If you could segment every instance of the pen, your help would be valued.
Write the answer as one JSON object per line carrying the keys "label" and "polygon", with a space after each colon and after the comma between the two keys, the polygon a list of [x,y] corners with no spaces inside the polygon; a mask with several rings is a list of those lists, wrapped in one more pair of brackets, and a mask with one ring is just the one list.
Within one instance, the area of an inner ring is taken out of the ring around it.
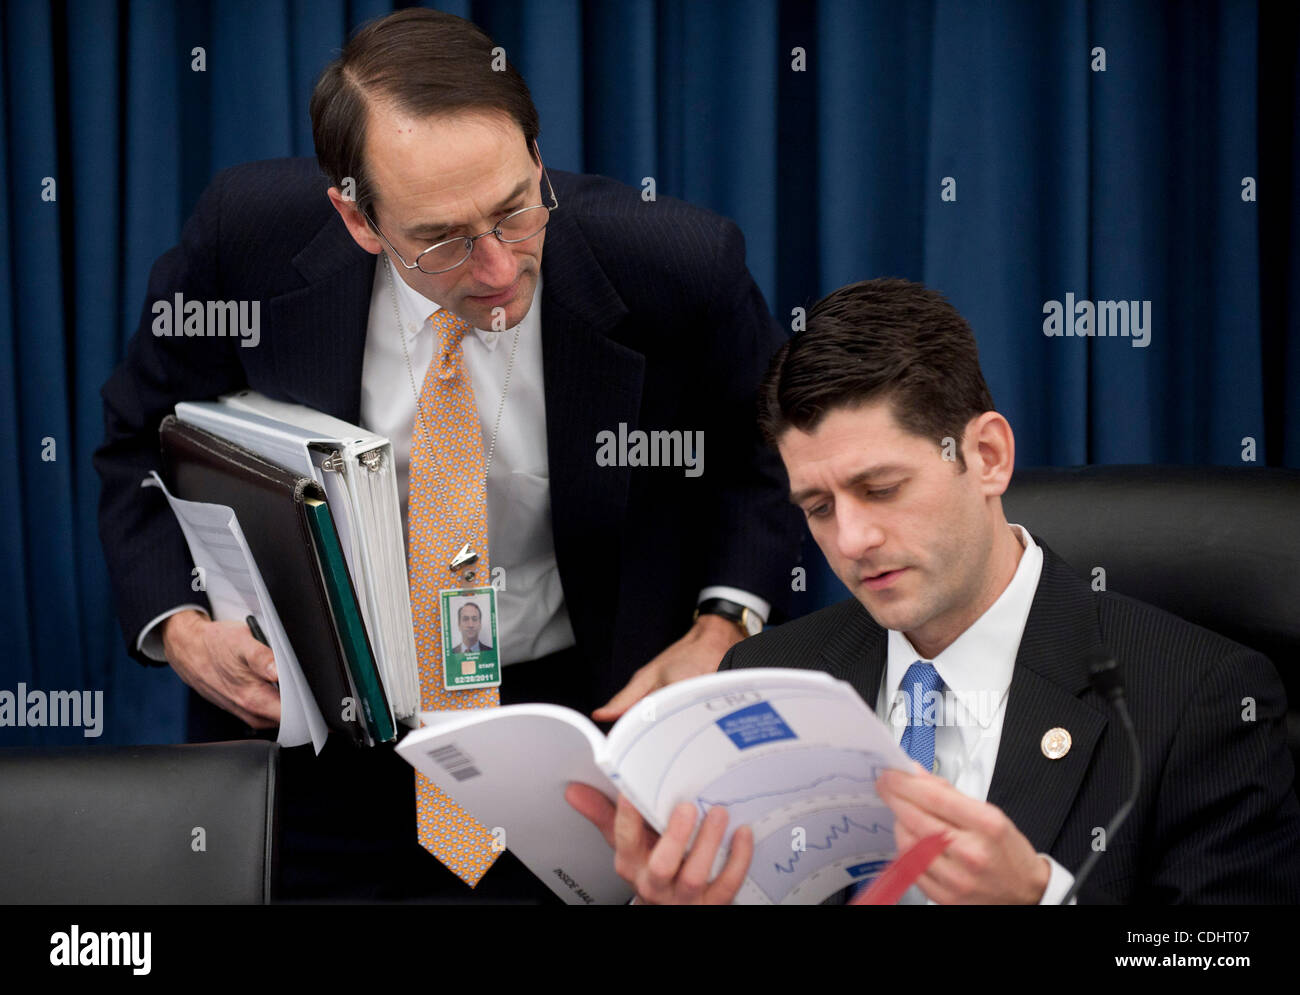
{"label": "pen", "polygon": [[[269,642],[259,625],[255,617],[251,614],[246,617],[247,624],[254,638],[265,645],[270,646]],[[278,680],[274,686],[279,689]]]}
{"label": "pen", "polygon": [[256,639],[269,647],[269,642],[259,626],[255,617],[251,614],[246,617],[246,621],[253,636]]}

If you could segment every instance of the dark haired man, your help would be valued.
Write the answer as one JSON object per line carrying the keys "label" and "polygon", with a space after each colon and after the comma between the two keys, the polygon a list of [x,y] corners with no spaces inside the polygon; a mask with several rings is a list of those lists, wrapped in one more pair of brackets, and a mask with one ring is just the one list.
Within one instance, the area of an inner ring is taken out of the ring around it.
{"label": "dark haired man", "polygon": [[[176,403],[248,387],[361,424],[393,440],[405,519],[424,708],[491,705],[493,692],[442,688],[438,591],[497,585],[503,701],[552,701],[611,718],[661,683],[714,669],[728,648],[780,608],[798,552],[798,524],[781,498],[778,468],[747,415],[761,367],[782,339],[744,263],[743,240],[733,223],[666,197],[644,204],[637,190],[604,179],[544,169],[537,141],[539,123],[527,87],[485,34],[459,17],[408,8],[364,27],[322,75],[310,102],[317,161],[281,160],[227,169],[205,191],[177,246],[157,261],[147,300],[259,300],[263,322],[258,349],[223,338],[162,338],[149,334],[150,305],[123,363],[104,388],[107,439],[94,460],[104,480],[100,528],[128,645],[141,661],[167,662],[202,696],[255,727],[274,727],[280,714],[272,654],[237,623],[210,621],[191,589],[190,561],[181,535],[159,494],[138,484],[157,463],[157,423]],[[464,821],[422,783],[417,816],[412,770],[389,749],[354,751],[332,740],[318,759],[305,748],[286,751],[285,892],[289,897],[412,897],[471,894],[416,844],[416,833],[440,857],[472,837],[474,856],[456,874],[473,884],[492,860],[484,828]],[[700,431],[717,442],[705,474],[596,460],[598,434],[625,430]],[[489,871],[479,896],[550,895],[526,874],[514,876],[524,893]]]}
{"label": "dark haired man", "polygon": [[[919,772],[884,774],[877,787],[895,814],[899,848],[939,831],[952,841],[904,900],[943,903],[1060,903],[1076,871],[1100,841],[1106,852],[1078,894],[1080,902],[1291,903],[1300,901],[1300,806],[1292,789],[1294,770],[1284,742],[1285,695],[1271,662],[1259,654],[1147,605],[1113,593],[1095,593],[1042,543],[1003,517],[1001,501],[1014,467],[1014,438],[1008,421],[994,410],[969,326],[939,294],[904,280],[873,280],[838,289],[810,310],[806,330],[777,351],[761,391],[761,428],[785,461],[792,501],[802,509],[813,536],[852,598],[747,640],[730,651],[722,667],[789,666],[821,669],[851,683],[884,721],[895,721]],[[658,840],[624,798],[616,808],[591,788],[574,784],[568,797],[616,846],[619,870],[649,902],[729,902],[742,881],[753,852],[752,834],[738,830],[725,868],[712,883],[706,878],[725,831],[726,811],[710,811],[694,850],[686,847],[696,819],[690,805],[682,805]],[[1131,785],[1131,760],[1124,730],[1089,683],[1088,654],[1108,646],[1124,670],[1128,702],[1142,747],[1142,792],[1116,839],[1098,840]],[[920,700],[935,692],[953,700],[954,724],[942,726]],[[1244,699],[1257,703],[1250,721],[1242,717]]]}
{"label": "dark haired man", "polygon": [[456,612],[458,630],[462,641],[452,648],[452,653],[466,653],[492,649],[491,644],[485,641],[481,634],[482,620],[482,612],[474,602],[465,602]]}

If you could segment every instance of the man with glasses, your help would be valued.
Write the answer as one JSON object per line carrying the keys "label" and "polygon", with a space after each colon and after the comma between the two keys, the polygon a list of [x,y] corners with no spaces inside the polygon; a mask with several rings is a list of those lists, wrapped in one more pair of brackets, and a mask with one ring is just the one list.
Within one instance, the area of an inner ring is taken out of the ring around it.
{"label": "man with glasses", "polygon": [[[745,266],[742,236],[726,219],[667,198],[646,204],[636,188],[543,166],[537,114],[523,80],[476,27],[444,13],[408,8],[363,28],[322,75],[310,101],[317,161],[283,160],[234,167],[213,180],[176,246],[153,268],[147,300],[260,300],[260,345],[242,349],[230,338],[155,338],[144,324],[104,391],[108,439],[95,456],[104,484],[101,529],[127,643],[139,660],[168,664],[204,698],[251,726],[272,730],[280,719],[274,660],[241,624],[211,621],[191,586],[191,560],[165,502],[138,482],[157,464],[157,422],[177,403],[248,387],[352,421],[393,440],[404,517],[424,709],[491,707],[495,694],[444,687],[439,591],[495,586],[496,629],[488,607],[482,620],[502,663],[500,702],[553,701],[610,720],[658,685],[713,670],[731,645],[781,611],[798,555],[799,524],[784,502],[780,469],[753,429],[753,395],[763,367],[783,338]],[[297,898],[550,897],[510,856],[464,858],[444,852],[448,836],[480,854],[488,828],[463,823],[388,747],[358,751],[332,738],[318,758],[307,747],[284,750],[284,895]],[[598,457],[598,436],[638,431],[703,435],[691,468],[655,465],[629,448],[612,467]],[[240,735],[206,715],[208,738]]]}

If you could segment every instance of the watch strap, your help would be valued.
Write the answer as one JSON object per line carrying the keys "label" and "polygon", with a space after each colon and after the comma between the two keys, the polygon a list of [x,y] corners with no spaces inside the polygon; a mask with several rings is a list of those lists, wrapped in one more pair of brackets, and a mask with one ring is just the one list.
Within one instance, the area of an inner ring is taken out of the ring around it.
{"label": "watch strap", "polygon": [[739,626],[746,637],[762,630],[763,622],[753,610],[729,599],[714,597],[700,602],[695,613],[696,618],[703,614],[714,614],[727,619]]}

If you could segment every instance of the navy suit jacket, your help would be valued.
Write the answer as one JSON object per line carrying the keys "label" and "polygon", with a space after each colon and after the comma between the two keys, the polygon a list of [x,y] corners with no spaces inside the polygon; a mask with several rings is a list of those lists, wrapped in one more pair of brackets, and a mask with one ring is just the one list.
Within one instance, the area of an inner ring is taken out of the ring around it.
{"label": "navy suit jacket", "polygon": [[[1161,610],[1112,592],[1095,592],[1035,536],[1044,553],[1043,569],[1015,661],[1001,737],[987,801],[1003,811],[1036,848],[1075,873],[1090,853],[1097,828],[1105,827],[1131,790],[1132,764],[1127,738],[1117,717],[1091,686],[1086,660],[1093,649],[1108,646],[1121,666],[1129,709],[1141,747],[1142,777],[1138,801],[1079,893],[1080,903],[1300,903],[1300,803],[1292,789],[1294,770],[1285,739],[1286,693],[1267,657]],[[887,633],[856,599],[849,599],[741,642],[723,659],[722,668],[784,666],[822,670],[851,684],[874,711],[887,660]],[[1063,726],[1073,739],[1069,752],[1059,760],[1048,759],[1040,748],[1044,732]]]}
{"label": "navy suit jacket", "polygon": [[[578,649],[591,672],[596,704],[623,686],[634,670],[687,630],[699,588],[722,583],[752,591],[783,610],[799,553],[801,523],[785,498],[785,474],[756,431],[754,398],[765,364],[783,339],[745,265],[743,238],[733,222],[668,197],[646,204],[639,191],[607,179],[551,170],[560,208],[552,215],[542,259],[543,364],[554,546]],[[191,589],[191,558],[161,494],[138,484],[158,463],[158,422],[180,400],[205,399],[245,387],[358,422],[365,334],[376,258],[357,247],[326,197],[327,182],[311,158],[252,163],[225,170],[206,189],[176,245],[152,269],[143,316],[122,363],[103,388],[106,436],[93,461],[103,480],[99,527],[124,633],[132,654],[141,628],[164,610],[204,598]],[[178,292],[187,300],[260,301],[260,343],[247,348],[236,338],[163,337],[151,333],[153,301],[172,300]],[[704,431],[704,473],[688,478],[683,469],[598,466],[597,433],[626,429]]]}

